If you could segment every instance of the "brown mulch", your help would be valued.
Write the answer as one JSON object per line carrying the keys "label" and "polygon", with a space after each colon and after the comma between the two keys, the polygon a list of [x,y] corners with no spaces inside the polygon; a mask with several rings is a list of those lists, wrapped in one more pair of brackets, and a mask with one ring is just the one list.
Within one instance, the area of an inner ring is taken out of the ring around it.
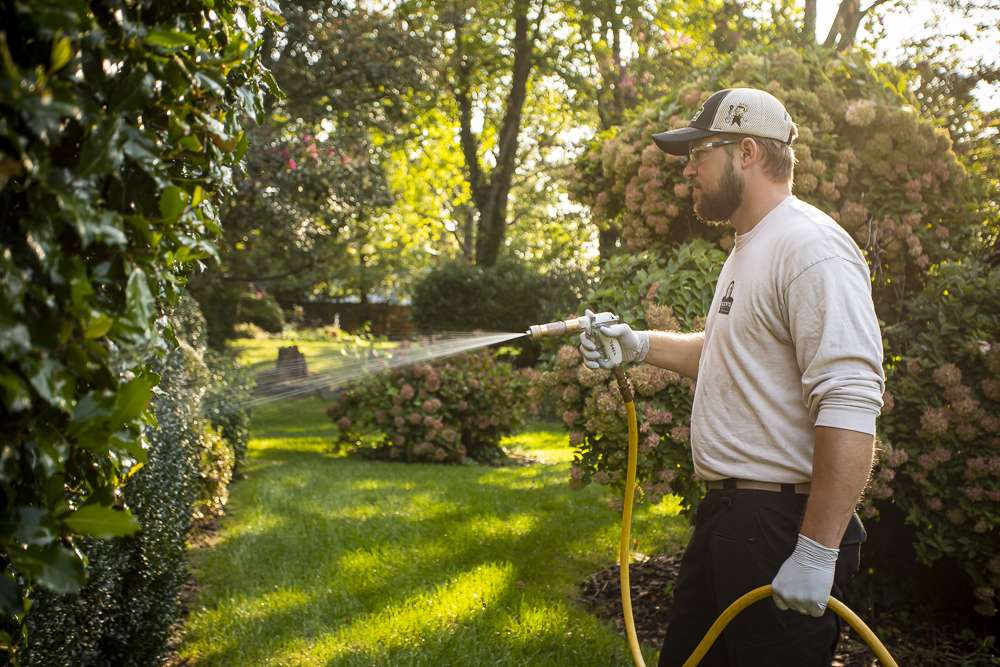
{"label": "brown mulch", "polygon": [[[637,636],[642,643],[657,647],[662,645],[665,634],[667,616],[672,600],[673,587],[680,567],[682,552],[677,554],[648,556],[634,555],[635,560],[629,567],[629,572],[632,607]],[[592,613],[611,623],[624,638],[625,633],[622,612],[619,566],[615,564],[592,575],[580,585],[580,600]],[[871,651],[845,626],[832,667],[870,667],[874,661]]]}

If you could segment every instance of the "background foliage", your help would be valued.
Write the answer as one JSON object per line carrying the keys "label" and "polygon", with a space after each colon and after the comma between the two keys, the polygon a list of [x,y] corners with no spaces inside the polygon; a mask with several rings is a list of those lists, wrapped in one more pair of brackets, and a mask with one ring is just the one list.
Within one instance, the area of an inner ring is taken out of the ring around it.
{"label": "background foliage", "polygon": [[[912,300],[905,319],[886,329],[887,347],[893,354],[889,368],[889,403],[879,423],[884,449],[866,501],[866,514],[874,517],[891,505],[901,510],[913,530],[914,549],[920,561],[927,566],[944,557],[955,559],[971,582],[975,608],[982,615],[995,616],[1000,577],[1000,562],[996,550],[1000,488],[1000,340],[1000,268],[987,265],[974,256],[935,267],[922,294]],[[879,563],[880,569],[891,573],[891,563]]]}
{"label": "background foliage", "polygon": [[[10,649],[18,640],[27,595],[37,587],[60,595],[80,590],[86,578],[81,537],[101,538],[130,534],[140,526],[128,508],[136,496],[121,492],[127,474],[157,450],[146,429],[156,422],[145,409],[160,379],[149,359],[169,349],[171,335],[161,316],[176,300],[189,270],[216,252],[211,240],[219,233],[218,198],[231,190],[233,172],[248,147],[242,123],[260,113],[263,97],[274,89],[256,55],[260,29],[274,14],[269,2],[249,8],[238,2],[220,0],[211,7],[184,2],[116,2],[0,3],[0,242],[0,336],[3,445],[0,469],[0,645]],[[153,548],[155,533],[140,537]],[[147,509],[133,507],[140,518]]]}

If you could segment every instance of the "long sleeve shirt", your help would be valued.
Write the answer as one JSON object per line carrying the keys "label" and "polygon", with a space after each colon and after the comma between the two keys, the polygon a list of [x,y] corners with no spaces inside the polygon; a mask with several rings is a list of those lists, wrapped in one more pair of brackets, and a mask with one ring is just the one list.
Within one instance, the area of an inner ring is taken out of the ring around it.
{"label": "long sleeve shirt", "polygon": [[816,426],[828,426],[874,434],[884,389],[881,335],[871,296],[871,284],[867,263],[854,241],[836,222],[815,207],[788,196],[747,233],[736,236],[735,245],[723,267],[707,320],[692,412],[691,443],[696,475],[708,481],[730,477],[782,483],[796,483],[810,481]]}

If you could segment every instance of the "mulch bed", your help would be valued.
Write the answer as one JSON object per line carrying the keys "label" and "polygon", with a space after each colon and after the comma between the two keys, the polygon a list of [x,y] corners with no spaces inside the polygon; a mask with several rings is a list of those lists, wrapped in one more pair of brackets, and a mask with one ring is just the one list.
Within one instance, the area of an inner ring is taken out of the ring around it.
{"label": "mulch bed", "polygon": [[[629,568],[632,606],[637,635],[641,643],[658,647],[662,645],[665,634],[667,616],[672,600],[673,585],[679,571],[682,553],[671,555],[637,556]],[[580,585],[580,600],[591,612],[612,624],[624,638],[625,634],[622,612],[619,566],[616,564],[593,574]],[[845,626],[832,667],[870,667],[875,662],[870,649]]]}

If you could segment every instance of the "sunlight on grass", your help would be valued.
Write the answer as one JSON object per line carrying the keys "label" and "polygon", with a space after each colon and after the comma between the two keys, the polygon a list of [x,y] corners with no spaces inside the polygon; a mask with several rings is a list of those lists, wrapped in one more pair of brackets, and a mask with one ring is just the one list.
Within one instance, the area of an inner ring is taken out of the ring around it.
{"label": "sunlight on grass", "polygon": [[486,563],[455,576],[445,583],[400,601],[396,604],[355,620],[345,627],[302,645],[301,649],[288,647],[296,657],[302,651],[311,658],[310,664],[321,664],[347,654],[361,652],[372,654],[391,652],[400,647],[419,645],[426,634],[450,628],[459,622],[467,623],[496,603],[512,583],[513,569],[509,563]]}
{"label": "sunlight on grass", "polygon": [[[572,450],[559,425],[534,424],[508,440],[522,442],[523,451],[552,453],[548,464],[499,468],[375,462],[330,453],[335,431],[320,400],[312,397],[266,406],[254,414],[247,476],[232,487],[229,509],[211,545],[191,550],[191,562],[201,591],[188,619],[180,656],[193,665],[429,665],[565,665],[602,667],[630,664],[625,640],[574,602],[580,581],[616,560],[620,515],[610,508],[611,490],[594,486],[572,492],[567,484]],[[633,548],[645,553],[682,544],[688,529],[673,500],[636,509]],[[649,649],[646,660],[655,663],[655,650]]]}
{"label": "sunlight on grass", "polygon": [[544,463],[551,463],[572,462],[574,453],[568,444],[568,436],[559,423],[531,422],[522,430],[516,434],[501,439],[501,446],[512,453],[532,458]]}

